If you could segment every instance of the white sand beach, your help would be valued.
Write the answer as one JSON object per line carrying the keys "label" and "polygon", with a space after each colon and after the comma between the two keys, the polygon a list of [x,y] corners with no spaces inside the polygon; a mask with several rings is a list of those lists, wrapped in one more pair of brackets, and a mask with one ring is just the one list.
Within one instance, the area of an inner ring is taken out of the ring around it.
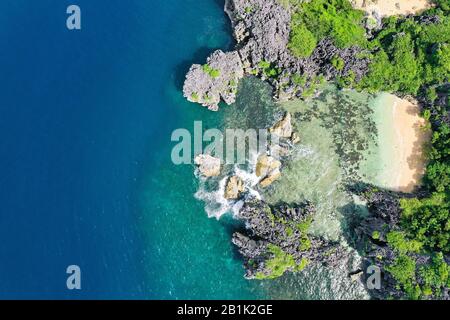
{"label": "white sand beach", "polygon": [[379,97],[374,104],[378,131],[378,144],[374,153],[376,156],[370,156],[369,167],[376,172],[373,183],[374,182],[382,187],[397,191],[408,192],[412,192],[420,184],[425,171],[426,159],[423,150],[430,138],[430,130],[424,129],[426,122],[420,115],[420,111],[417,103],[405,99],[401,99],[391,94],[383,93]]}
{"label": "white sand beach", "polygon": [[355,8],[363,10],[371,14],[375,11],[382,16],[403,15],[413,14],[418,13],[431,7],[432,5],[429,0],[352,0],[351,2]]}

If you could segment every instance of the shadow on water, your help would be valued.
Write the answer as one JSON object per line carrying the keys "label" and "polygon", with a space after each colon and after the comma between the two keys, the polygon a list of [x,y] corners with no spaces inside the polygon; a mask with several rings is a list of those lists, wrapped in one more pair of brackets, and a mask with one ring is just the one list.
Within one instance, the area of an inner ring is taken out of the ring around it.
{"label": "shadow on water", "polygon": [[[370,215],[368,207],[364,204],[360,204],[353,202],[338,208],[338,210],[342,215],[343,219],[341,222],[341,227],[343,232],[343,236],[347,243],[352,247],[358,251],[358,242],[356,234],[356,228],[361,225],[362,221]],[[374,187],[374,186],[365,182],[359,181],[348,182],[344,187],[346,192],[349,194],[360,196],[365,192],[369,190]]]}
{"label": "shadow on water", "polygon": [[[246,235],[248,232],[243,222],[230,216],[231,215],[227,215],[222,217],[219,221],[224,230],[231,242],[234,233],[238,232],[244,235]],[[242,262],[243,264],[243,259],[241,254],[239,253],[238,248],[234,245],[232,245],[233,260]]]}
{"label": "shadow on water", "polygon": [[363,213],[367,212],[367,208],[361,204],[349,203],[337,209],[341,214],[343,218],[341,222],[342,235],[348,244],[356,249],[357,246],[355,230],[360,224],[363,220],[366,215]]}
{"label": "shadow on water", "polygon": [[[233,30],[231,24],[231,22],[228,16],[225,12],[224,10],[225,6],[225,0],[214,0],[214,1],[223,11],[223,13],[226,19],[226,23],[223,26],[222,32],[223,31],[231,36],[233,34]],[[232,38],[226,50],[232,50],[235,45],[235,43],[234,38]]]}
{"label": "shadow on water", "polygon": [[[375,207],[377,207],[376,202],[366,204],[350,203],[338,209],[344,218],[342,222],[342,226],[343,234],[349,245],[357,249],[359,244],[355,231],[367,217],[377,215]],[[383,199],[386,199],[386,197],[395,199],[421,197],[426,196],[426,192],[422,189],[417,190],[415,193],[406,193],[389,190],[384,188],[360,181],[345,184],[346,191],[350,194],[361,196],[367,192],[372,192],[372,190],[377,190],[376,193],[381,194]],[[391,219],[395,219],[393,215]]]}
{"label": "shadow on water", "polygon": [[233,33],[230,20],[226,14],[223,10],[225,6],[225,0],[214,0],[214,2],[223,12],[225,19],[226,23],[223,24],[223,29],[217,32],[222,32],[230,36],[230,40],[226,45],[219,48],[209,47],[205,46],[200,48],[189,58],[185,60],[179,64],[175,67],[175,85],[178,90],[182,91],[185,78],[187,73],[192,65],[193,64],[202,64],[206,63],[207,58],[216,50],[220,49],[224,51],[229,51],[234,49],[235,42],[232,36]]}
{"label": "shadow on water", "polygon": [[206,46],[200,48],[193,54],[191,58],[185,60],[178,64],[175,68],[175,85],[178,91],[182,91],[184,82],[187,74],[190,68],[194,64],[202,64],[206,63],[207,57],[215,50]]}

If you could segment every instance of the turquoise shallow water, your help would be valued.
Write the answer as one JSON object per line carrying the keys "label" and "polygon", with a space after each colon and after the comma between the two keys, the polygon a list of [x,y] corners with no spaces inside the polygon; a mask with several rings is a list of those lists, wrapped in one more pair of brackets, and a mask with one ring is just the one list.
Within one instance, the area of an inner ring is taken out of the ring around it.
{"label": "turquoise shallow water", "polygon": [[[159,165],[148,170],[142,183],[142,194],[140,205],[144,213],[143,224],[148,245],[146,256],[148,263],[147,275],[153,297],[176,298],[198,298],[251,299],[265,298],[286,299],[306,299],[367,298],[362,286],[349,280],[347,276],[347,265],[335,271],[320,267],[311,267],[301,274],[284,276],[279,279],[266,281],[244,280],[242,262],[230,241],[232,232],[243,226],[231,218],[231,209],[219,219],[208,218],[205,210],[211,207],[211,199],[204,201],[198,200],[193,195],[204,188],[194,174],[194,165],[175,166],[170,161],[170,148],[161,149]],[[303,103],[292,103],[283,107],[297,114],[295,124],[303,140],[285,169],[283,177],[268,190],[259,190],[267,200],[275,203],[279,201],[293,202],[308,199],[314,201],[319,208],[314,230],[316,234],[337,240],[341,237],[345,214],[360,214],[351,197],[342,190],[345,174],[341,168],[334,143],[349,128],[331,125],[339,118],[346,118],[350,109],[358,109],[351,117],[359,122],[358,131],[352,134],[353,141],[370,140],[370,123],[364,125],[365,118],[361,115],[369,110],[369,99],[367,95],[353,93],[341,94],[331,87],[320,99]],[[267,128],[282,114],[283,108],[272,100],[270,86],[255,78],[242,80],[236,105],[222,107],[218,113],[212,113],[192,104],[182,123],[193,133],[193,121],[202,119],[204,128]],[[316,120],[299,118],[302,110],[307,115],[312,109],[323,113]],[[345,103],[349,107],[340,109],[332,107]],[[345,154],[352,150],[352,146],[344,146]],[[179,104],[184,103],[181,96]]]}
{"label": "turquoise shallow water", "polygon": [[[170,159],[170,145],[158,151],[160,157],[158,165],[149,169],[144,175],[140,205],[144,214],[143,225],[148,245],[146,250],[147,278],[150,284],[150,297],[178,299],[188,298],[198,299],[202,298],[217,299],[251,299],[268,297],[261,283],[243,279],[244,271],[236,251],[230,241],[232,232],[241,226],[228,215],[219,220],[208,218],[202,201],[196,199],[194,196],[200,184],[194,174],[194,167],[190,165],[175,166]],[[168,92],[171,97],[178,97],[176,102],[179,106],[186,105],[188,109],[183,119],[180,120],[180,128],[186,128],[193,132],[193,121],[202,120],[204,128],[223,128],[225,118],[236,111],[236,107],[224,107],[219,113],[213,113],[193,104],[187,104],[181,96],[177,88],[173,87]],[[267,92],[265,98],[270,98]],[[239,119],[246,119],[240,115]]]}

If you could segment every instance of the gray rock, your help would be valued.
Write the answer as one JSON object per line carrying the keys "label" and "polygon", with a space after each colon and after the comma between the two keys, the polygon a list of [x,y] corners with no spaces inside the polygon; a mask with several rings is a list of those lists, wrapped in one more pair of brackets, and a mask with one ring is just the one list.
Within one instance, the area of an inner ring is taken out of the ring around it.
{"label": "gray rock", "polygon": [[[256,75],[269,82],[274,88],[274,98],[283,101],[299,97],[317,81],[317,76],[322,75],[326,81],[341,76],[353,75],[356,81],[360,80],[368,70],[369,59],[358,54],[364,51],[357,47],[353,47],[341,49],[336,47],[330,39],[322,39],[319,43],[310,57],[302,59],[293,56],[288,48],[290,30],[291,13],[276,0],[226,0],[225,10],[230,18],[233,29],[233,34],[237,42],[236,50],[226,54],[218,50],[208,58],[208,65],[220,71],[220,76],[213,78],[199,65],[193,65],[187,75],[183,91],[186,98],[190,101],[199,103],[212,110],[217,110],[220,101],[230,104],[235,101],[238,81],[246,74],[251,75]],[[334,68],[330,60],[337,56],[343,60],[345,66],[340,70]],[[273,70],[280,72],[276,77],[267,73],[265,69],[268,63]],[[302,75],[306,82],[299,84],[293,80],[295,75]]]}
{"label": "gray rock", "polygon": [[[272,272],[266,262],[274,257],[269,246],[275,246],[281,249],[285,254],[290,255],[298,266],[305,259],[310,263],[318,263],[330,266],[337,266],[348,256],[348,252],[338,244],[316,237],[309,236],[305,241],[306,233],[297,226],[314,217],[315,208],[309,203],[305,203],[291,206],[284,204],[276,206],[271,206],[261,200],[249,199],[235,217],[245,222],[247,229],[247,235],[239,232],[234,233],[232,241],[238,248],[239,252],[243,255],[247,278],[254,278],[260,275],[270,276]],[[294,267],[286,271],[296,271]]]}
{"label": "gray rock", "polygon": [[191,67],[186,77],[183,89],[183,94],[189,101],[199,103],[211,110],[218,111],[218,105],[221,100],[228,104],[233,104],[236,98],[237,88],[239,81],[244,75],[242,63],[240,58],[237,52],[233,52],[225,53],[220,50],[216,50],[207,60],[207,64],[203,66],[196,64]]}
{"label": "gray rock", "polygon": [[439,23],[441,20],[439,16],[435,15],[421,15],[423,16],[419,16],[415,17],[415,20],[422,24],[426,25]]}

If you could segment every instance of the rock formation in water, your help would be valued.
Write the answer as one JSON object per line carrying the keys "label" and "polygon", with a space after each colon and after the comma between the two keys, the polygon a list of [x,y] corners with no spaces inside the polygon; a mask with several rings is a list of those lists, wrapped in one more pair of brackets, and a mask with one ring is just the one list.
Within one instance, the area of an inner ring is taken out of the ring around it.
{"label": "rock formation in water", "polygon": [[217,111],[219,102],[222,100],[227,104],[235,103],[237,88],[239,81],[244,75],[243,67],[239,56],[237,52],[233,52],[225,53],[220,50],[216,50],[208,59],[206,65],[200,65],[196,64],[191,67],[187,75],[183,90],[184,95],[189,101],[199,103],[211,110]]}
{"label": "rock formation in water", "polygon": [[[208,58],[206,66],[193,65],[186,76],[183,92],[185,97],[190,101],[199,103],[213,110],[218,110],[218,103],[222,100],[228,105],[235,101],[238,81],[245,75],[254,75],[268,81],[274,88],[274,98],[284,101],[297,97],[301,98],[305,92],[314,93],[314,86],[321,81],[350,75],[354,76],[355,81],[359,81],[368,70],[369,59],[360,55],[362,49],[355,46],[341,49],[335,46],[331,39],[323,39],[318,44],[310,57],[306,58],[300,58],[293,56],[288,48],[290,33],[291,12],[280,4],[277,0],[226,0],[225,9],[231,20],[234,36],[237,42],[235,51],[227,53],[216,51]],[[343,64],[342,68],[336,68],[332,63],[333,58],[338,58],[342,60]],[[300,80],[298,75],[302,75]]]}
{"label": "rock formation in water", "polygon": [[291,115],[288,111],[285,116],[278,122],[272,127],[269,129],[270,133],[274,134],[280,137],[287,138],[291,138],[292,134],[293,134],[293,130],[291,122]]}
{"label": "rock formation in water", "polygon": [[200,172],[203,176],[207,177],[211,177],[220,175],[221,164],[221,160],[218,158],[216,158],[206,154],[202,154],[195,157],[194,161],[196,165],[197,165]]}
{"label": "rock formation in water", "polygon": [[286,272],[302,271],[309,264],[321,263],[332,266],[338,264],[344,257],[348,256],[348,252],[338,244],[308,235],[308,229],[314,217],[315,208],[309,203],[305,203],[291,206],[285,205],[271,206],[260,200],[254,199],[247,201],[236,217],[244,222],[248,230],[244,233],[238,232],[234,233],[232,241],[237,246],[245,261],[246,277],[250,279],[255,278],[259,279],[274,278],[280,276]]}
{"label": "rock formation in water", "polygon": [[270,156],[264,154],[259,156],[257,161],[256,168],[256,176],[261,178],[260,183],[261,187],[266,187],[273,183],[277,179],[281,176],[280,168],[281,166],[281,162]]}
{"label": "rock formation in water", "polygon": [[236,176],[231,176],[233,177],[228,178],[227,185],[226,183],[225,191],[224,195],[225,199],[232,200],[238,199],[244,190],[245,190],[244,183],[240,177]]}

